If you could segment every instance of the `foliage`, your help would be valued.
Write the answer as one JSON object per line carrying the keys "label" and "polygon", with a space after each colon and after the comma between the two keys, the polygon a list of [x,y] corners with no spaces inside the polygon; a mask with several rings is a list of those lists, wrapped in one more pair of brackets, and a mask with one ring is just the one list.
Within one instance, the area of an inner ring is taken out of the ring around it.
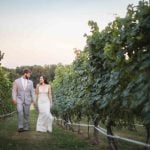
{"label": "foliage", "polygon": [[15,109],[14,108],[11,101],[11,89],[12,85],[8,77],[8,74],[3,70],[1,66],[0,67],[0,115],[3,114],[7,114],[5,113],[11,112]]}
{"label": "foliage", "polygon": [[150,126],[150,93],[149,95],[150,87],[150,22],[150,7],[147,1],[140,1],[138,6],[128,5],[126,16],[123,18],[117,17],[113,22],[108,24],[104,30],[100,31],[98,26],[94,21],[89,21],[89,25],[91,28],[91,35],[85,35],[87,39],[87,43],[84,51],[80,52],[73,63],[68,66],[58,66],[56,69],[56,74],[53,82],[54,108],[56,115],[68,120],[75,118],[79,121],[83,117],[90,119],[96,126],[100,121],[108,125],[125,126],[133,125],[135,121],[139,121],[149,128]]}
{"label": "foliage", "polygon": [[48,79],[48,81],[52,82],[52,79],[53,81],[55,75],[54,73],[56,66],[57,65],[49,65],[41,66],[36,65],[32,66],[25,66],[17,67],[16,69],[16,73],[20,75],[22,75],[23,70],[26,68],[30,69],[32,71],[31,80],[33,80],[34,86],[36,86],[36,85],[39,81],[40,74],[41,75],[43,75],[47,77]]}

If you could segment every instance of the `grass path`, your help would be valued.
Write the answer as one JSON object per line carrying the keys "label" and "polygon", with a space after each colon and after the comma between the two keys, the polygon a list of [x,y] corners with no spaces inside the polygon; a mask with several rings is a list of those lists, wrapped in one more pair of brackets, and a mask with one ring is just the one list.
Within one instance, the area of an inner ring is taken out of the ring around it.
{"label": "grass path", "polygon": [[[46,133],[36,132],[35,129],[37,117],[37,113],[36,112],[32,110],[30,114],[30,125],[31,130],[27,132],[19,133],[17,131],[17,119],[16,115],[13,116],[9,118],[3,119],[0,120],[0,150],[108,150],[108,143],[106,137],[101,134],[99,136],[100,145],[91,145],[89,141],[84,138],[87,137],[86,130],[88,130],[84,128],[82,129],[82,133],[81,135],[77,135],[77,133],[73,133],[69,131],[67,131],[59,127],[54,123],[53,128],[53,132],[51,133]],[[138,146],[140,145],[133,144],[126,142],[121,141],[117,141],[118,149],[121,150],[142,150],[145,148],[142,146]],[[143,129],[138,129],[138,132],[132,132],[133,136],[137,139],[145,139]],[[131,131],[127,131],[125,130],[123,134],[123,136],[127,136],[131,135]],[[93,132],[91,129],[90,131],[91,137]],[[117,130],[118,134],[122,133]]]}
{"label": "grass path", "polygon": [[17,121],[16,116],[11,117],[4,120],[0,120],[0,150],[97,150],[97,147],[89,144],[90,143],[72,133],[64,130],[54,125],[53,132],[51,133],[44,133],[36,132],[35,129],[36,122],[37,116],[36,112],[32,111],[31,113],[30,120],[31,130],[27,132],[18,133],[17,130],[17,125],[16,127]]}

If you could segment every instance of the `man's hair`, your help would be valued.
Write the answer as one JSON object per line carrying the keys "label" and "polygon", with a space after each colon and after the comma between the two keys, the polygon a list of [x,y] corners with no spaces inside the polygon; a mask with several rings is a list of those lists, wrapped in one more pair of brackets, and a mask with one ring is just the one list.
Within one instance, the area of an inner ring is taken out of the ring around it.
{"label": "man's hair", "polygon": [[29,73],[30,73],[32,72],[28,69],[24,69],[23,71],[23,75]]}

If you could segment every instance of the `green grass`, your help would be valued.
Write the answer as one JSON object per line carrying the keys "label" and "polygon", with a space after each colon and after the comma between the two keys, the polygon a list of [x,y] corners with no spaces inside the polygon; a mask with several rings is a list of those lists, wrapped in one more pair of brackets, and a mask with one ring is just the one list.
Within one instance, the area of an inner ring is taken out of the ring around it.
{"label": "green grass", "polygon": [[[37,117],[37,113],[35,111],[31,111],[30,122],[31,127],[30,125],[31,130],[28,132],[18,133],[17,130],[17,122],[16,115],[12,117],[8,118],[4,120],[0,120],[0,150],[53,150],[109,150],[108,143],[106,136],[99,134],[99,144],[97,145],[93,145],[91,144],[93,139],[93,128],[90,128],[90,139],[87,139],[87,128],[85,127],[81,127],[81,133],[79,136],[76,132],[72,133],[71,131],[65,130],[61,128],[55,123],[54,124],[52,133],[44,133],[36,132],[35,129]],[[144,141],[145,139],[145,132],[144,128],[138,126],[137,131],[130,131],[126,129],[120,129],[120,130],[115,128],[113,129],[115,134],[125,137],[138,140],[140,141]],[[139,146],[135,144],[131,144],[131,143],[119,140],[115,142],[117,142],[118,148],[120,150],[144,150],[143,146]],[[77,127],[74,126],[74,129],[77,131]]]}
{"label": "green grass", "polygon": [[17,125],[16,127],[17,121],[16,116],[11,117],[4,120],[0,120],[0,150],[95,150],[99,149],[97,147],[90,144],[89,141],[88,141],[73,133],[69,131],[64,130],[60,128],[56,125],[54,124],[53,132],[51,133],[46,133],[36,132],[35,129],[36,122],[37,118],[37,114],[33,111],[32,110],[30,118],[31,122],[30,120],[31,127],[30,125],[31,130],[27,132],[18,133],[17,130]]}
{"label": "green grass", "polygon": [[[113,128],[113,131],[114,135],[119,135],[119,136],[135,140],[143,142],[145,142],[146,137],[146,133],[144,127],[136,127],[137,130],[136,131],[134,130],[132,131],[124,128],[120,129],[116,128]],[[144,147],[139,145],[116,139],[117,146],[119,150],[143,150],[144,148]],[[99,133],[99,140],[100,144],[96,146],[100,146],[98,147],[103,150],[103,148],[106,149],[108,149],[108,142],[107,138],[103,134]],[[85,127],[81,127],[81,133],[84,134],[85,137],[87,137],[87,128]],[[90,137],[94,136],[93,135],[93,128],[90,128]],[[86,120],[82,120],[81,123],[87,124]],[[102,124],[99,125],[104,128],[106,127]],[[77,127],[75,126],[74,125],[74,129],[77,130]]]}

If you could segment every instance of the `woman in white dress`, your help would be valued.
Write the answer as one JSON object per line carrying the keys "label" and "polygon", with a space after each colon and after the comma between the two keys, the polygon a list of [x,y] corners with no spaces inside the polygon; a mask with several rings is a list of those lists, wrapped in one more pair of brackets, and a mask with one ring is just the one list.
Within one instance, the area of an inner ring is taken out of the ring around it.
{"label": "woman in white dress", "polygon": [[45,132],[52,132],[52,129],[53,117],[50,111],[50,110],[52,107],[52,98],[51,87],[48,83],[46,77],[42,76],[40,76],[40,84],[37,85],[36,88],[37,103],[39,114],[36,127],[36,131]]}

